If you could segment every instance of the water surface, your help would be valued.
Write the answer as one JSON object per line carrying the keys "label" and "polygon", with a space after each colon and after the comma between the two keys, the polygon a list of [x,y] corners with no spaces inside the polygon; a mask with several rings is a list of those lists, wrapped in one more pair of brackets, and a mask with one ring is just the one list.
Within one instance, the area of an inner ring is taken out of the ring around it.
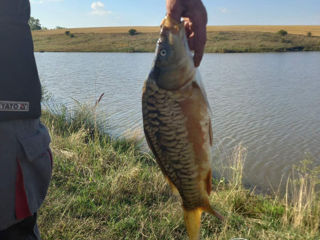
{"label": "water surface", "polygon": [[[214,161],[217,166],[223,165],[235,146],[241,142],[247,149],[248,153],[245,165],[245,182],[266,189],[273,185],[273,189],[279,185],[282,176],[286,176],[293,164],[303,160],[307,152],[316,159],[316,164],[320,165],[320,52],[303,52],[301,53],[270,53],[248,54],[205,54],[200,70],[213,112],[213,130],[215,141]],[[39,73],[42,83],[53,96],[56,101],[71,107],[75,105],[74,99],[92,104],[97,100],[101,93],[105,94],[99,106],[100,119],[107,121],[113,134],[121,135],[134,131],[142,136],[141,91],[145,78],[150,70],[154,53],[36,53],[36,57]]]}

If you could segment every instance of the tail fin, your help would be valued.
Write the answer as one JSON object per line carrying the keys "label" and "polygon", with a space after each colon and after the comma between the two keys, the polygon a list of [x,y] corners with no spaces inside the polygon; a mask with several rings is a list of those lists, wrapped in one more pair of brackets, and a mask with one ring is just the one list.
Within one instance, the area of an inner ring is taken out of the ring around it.
{"label": "tail fin", "polygon": [[199,240],[200,234],[201,219],[201,215],[203,211],[202,208],[198,208],[193,210],[188,210],[184,209],[184,218],[186,227],[188,234],[190,240]]}

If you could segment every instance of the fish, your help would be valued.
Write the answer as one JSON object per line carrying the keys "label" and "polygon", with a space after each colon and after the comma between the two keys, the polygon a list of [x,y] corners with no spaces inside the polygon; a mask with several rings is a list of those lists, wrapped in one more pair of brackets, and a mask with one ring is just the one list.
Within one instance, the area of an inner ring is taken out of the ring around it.
{"label": "fish", "polygon": [[173,192],[181,196],[184,219],[189,239],[194,240],[199,239],[202,213],[206,212],[213,215],[221,220],[225,219],[221,214],[212,208],[209,202],[209,197],[212,187],[211,149],[213,145],[213,137],[211,119],[211,109],[202,83],[200,74],[193,61],[192,54],[188,45],[183,21],[179,22],[168,16],[162,21],[159,39],[157,43],[154,62],[148,77],[143,86],[142,101],[143,128],[147,142],[163,174],[167,180]]}

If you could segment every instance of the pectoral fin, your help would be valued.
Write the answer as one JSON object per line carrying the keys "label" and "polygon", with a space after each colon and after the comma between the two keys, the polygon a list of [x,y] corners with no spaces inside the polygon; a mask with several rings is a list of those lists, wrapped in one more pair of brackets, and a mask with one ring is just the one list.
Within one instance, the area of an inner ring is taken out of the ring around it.
{"label": "pectoral fin", "polygon": [[175,185],[172,183],[170,179],[166,176],[166,179],[168,183],[169,184],[172,191],[174,195],[179,196],[179,192]]}
{"label": "pectoral fin", "polygon": [[207,206],[203,208],[203,212],[204,211],[216,217],[222,221],[224,221],[224,216],[223,216],[218,212],[215,210],[208,204]]}

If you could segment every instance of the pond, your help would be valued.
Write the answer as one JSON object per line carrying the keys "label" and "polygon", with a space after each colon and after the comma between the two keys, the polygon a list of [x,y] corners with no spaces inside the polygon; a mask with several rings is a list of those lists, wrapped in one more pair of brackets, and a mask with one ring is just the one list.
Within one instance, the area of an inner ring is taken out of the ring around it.
{"label": "pond", "polygon": [[[240,143],[247,148],[247,156],[244,171],[246,184],[264,189],[277,188],[282,178],[287,176],[292,166],[305,158],[306,154],[310,154],[314,158],[315,164],[320,165],[320,52],[301,52],[295,53],[223,54],[205,54],[200,70],[213,113],[213,132],[215,141],[214,154],[214,165],[223,165],[232,152],[233,148]],[[133,132],[143,137],[142,124],[141,101],[142,86],[150,70],[154,55],[153,53],[36,53],[36,59],[41,80],[47,91],[51,93],[57,103],[61,103],[71,108],[76,105],[76,100],[82,103],[89,103],[93,105],[103,92],[104,96],[99,105],[99,119],[107,123],[112,134],[117,136],[126,135]]]}

